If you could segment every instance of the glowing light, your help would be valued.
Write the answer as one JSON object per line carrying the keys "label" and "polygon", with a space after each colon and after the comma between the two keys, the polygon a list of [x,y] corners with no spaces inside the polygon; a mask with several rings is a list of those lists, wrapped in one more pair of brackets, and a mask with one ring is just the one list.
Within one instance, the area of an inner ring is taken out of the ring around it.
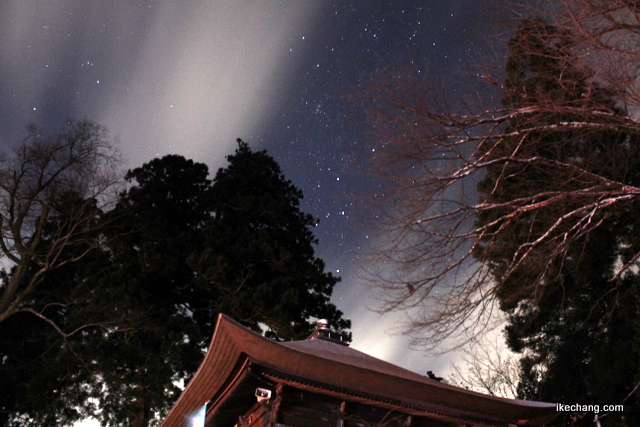
{"label": "glowing light", "polygon": [[[321,2],[302,2],[287,10],[278,2],[237,2],[226,0],[205,1],[196,0],[178,4],[169,2],[156,5],[130,77],[131,91],[113,98],[98,115],[91,116],[111,129],[117,129],[122,140],[132,144],[126,146],[125,155],[135,164],[146,160],[147,153],[135,149],[138,141],[158,141],[153,148],[163,154],[167,153],[165,141],[179,142],[183,150],[188,149],[193,157],[208,164],[213,170],[224,163],[224,155],[233,150],[236,138],[250,135],[253,129],[264,124],[278,98],[274,94],[282,88],[286,88],[287,79],[283,69],[285,50],[290,47],[292,34],[299,33],[302,28],[313,27],[314,19],[322,8]],[[157,106],[180,105],[180,110],[169,115]],[[172,31],[167,31],[167,22],[173,22]]]}
{"label": "glowing light", "polygon": [[191,418],[191,422],[190,426],[193,427],[205,427],[206,405],[203,405]]}

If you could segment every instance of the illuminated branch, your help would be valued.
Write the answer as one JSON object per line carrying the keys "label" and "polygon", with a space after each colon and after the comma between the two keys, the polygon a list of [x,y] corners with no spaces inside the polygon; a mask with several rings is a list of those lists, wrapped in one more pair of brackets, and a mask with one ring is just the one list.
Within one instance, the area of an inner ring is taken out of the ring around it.
{"label": "illuminated branch", "polygon": [[[618,0],[600,16],[595,9],[583,10],[583,14],[557,18],[560,28],[537,20],[525,21],[510,44],[507,82],[495,85],[502,91],[502,106],[457,112],[438,100],[433,91],[416,85],[401,75],[373,87],[370,118],[381,143],[375,148],[377,167],[394,188],[382,210],[385,214],[368,278],[378,287],[382,311],[413,309],[409,328],[418,335],[418,343],[431,348],[469,328],[485,328],[468,320],[495,309],[496,301],[514,311],[535,303],[546,291],[545,287],[556,279],[567,261],[578,257],[592,235],[604,227],[625,227],[638,205],[640,193],[640,125],[627,108],[637,88],[611,85],[601,72],[592,72],[596,52],[586,59],[579,55],[585,49],[604,49],[602,35],[622,29],[640,37],[640,25],[628,28],[617,24],[624,7],[638,8],[629,2]],[[640,243],[619,243],[626,248],[619,267],[612,270],[609,279],[614,283],[632,270],[640,259]],[[587,0],[564,1],[566,8],[583,2],[589,8],[593,5]],[[606,28],[588,20],[611,20]],[[621,240],[628,233],[618,231]]]}
{"label": "illuminated branch", "polygon": [[50,271],[81,259],[98,246],[98,232],[104,225],[96,221],[103,208],[115,200],[115,186],[120,180],[118,168],[119,156],[114,141],[109,139],[104,128],[87,121],[76,122],[70,121],[62,132],[56,135],[42,136],[36,128],[30,128],[30,134],[15,151],[13,156],[5,155],[0,160],[0,227],[2,231],[0,242],[1,256],[6,256],[14,265],[6,282],[0,286],[0,323],[18,312],[37,313],[28,304],[29,298],[42,283],[43,279]]}

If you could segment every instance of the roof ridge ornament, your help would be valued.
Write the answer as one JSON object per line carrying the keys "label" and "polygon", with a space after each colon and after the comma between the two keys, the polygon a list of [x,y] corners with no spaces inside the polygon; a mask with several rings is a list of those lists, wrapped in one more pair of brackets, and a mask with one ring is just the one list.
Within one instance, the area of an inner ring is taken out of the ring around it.
{"label": "roof ridge ornament", "polygon": [[345,337],[341,334],[330,329],[329,328],[329,323],[327,319],[318,319],[316,329],[312,333],[307,339],[310,340],[316,339],[320,339],[333,342],[345,346],[349,346],[349,344],[345,341]]}

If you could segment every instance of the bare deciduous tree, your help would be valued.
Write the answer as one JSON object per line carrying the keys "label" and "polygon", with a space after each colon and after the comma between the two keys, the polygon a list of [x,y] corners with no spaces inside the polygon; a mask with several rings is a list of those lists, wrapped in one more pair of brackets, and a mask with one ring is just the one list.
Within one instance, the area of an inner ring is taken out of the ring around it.
{"label": "bare deciduous tree", "polygon": [[[34,127],[30,127],[28,135],[12,153],[5,153],[0,160],[0,252],[4,265],[13,268],[6,281],[0,284],[0,322],[19,312],[29,312],[41,318],[57,328],[54,322],[47,318],[30,303],[33,294],[49,272],[66,264],[78,261],[98,245],[97,218],[105,206],[115,200],[114,186],[121,180],[118,168],[120,158],[115,141],[109,138],[104,128],[89,121],[69,121],[60,134],[44,135]],[[73,207],[66,203],[67,199],[74,199]],[[61,334],[70,334],[58,329]]]}
{"label": "bare deciduous tree", "polygon": [[532,309],[544,293],[546,286],[557,278],[565,263],[576,260],[595,232],[609,226],[618,238],[618,254],[610,275],[611,292],[616,292],[616,283],[635,266],[640,258],[640,243],[630,233],[629,218],[637,211],[640,192],[640,124],[637,120],[638,83],[632,71],[640,69],[640,16],[636,2],[621,0],[606,1],[564,0],[542,20],[524,20],[511,42],[505,83],[486,75],[486,81],[502,94],[501,105],[453,107],[452,100],[442,101],[435,90],[413,82],[401,75],[375,86],[370,116],[382,143],[376,149],[380,167],[395,185],[385,208],[386,218],[373,260],[377,268],[370,277],[379,288],[383,311],[412,310],[411,332],[415,333],[417,343],[431,348],[446,338],[474,336],[470,331],[488,325],[471,319],[490,319],[497,303],[513,310]]}
{"label": "bare deciduous tree", "polygon": [[457,386],[491,395],[515,399],[518,395],[518,385],[520,378],[520,371],[518,355],[507,350],[504,345],[500,343],[498,337],[493,336],[489,338],[474,339],[469,347],[463,350],[462,364],[452,364],[453,372],[449,377],[449,382]]}

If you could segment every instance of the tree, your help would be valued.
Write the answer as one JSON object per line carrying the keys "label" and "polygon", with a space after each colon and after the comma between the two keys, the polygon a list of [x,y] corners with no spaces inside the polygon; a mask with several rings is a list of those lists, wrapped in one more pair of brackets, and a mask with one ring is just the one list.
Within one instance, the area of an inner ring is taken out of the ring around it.
{"label": "tree", "polygon": [[[98,246],[95,218],[104,206],[112,202],[109,192],[119,180],[116,169],[119,159],[114,142],[110,140],[104,128],[88,121],[69,121],[64,130],[57,134],[44,135],[34,127],[30,127],[28,136],[12,155],[3,155],[0,166],[0,227],[2,234],[0,241],[0,252],[8,263],[15,265],[10,276],[0,286],[0,323],[20,312],[28,312],[46,321],[50,320],[30,304],[30,297],[42,282],[46,274],[69,263],[76,262]],[[62,212],[56,209],[63,197],[74,197],[83,201],[72,210]],[[71,256],[66,249],[83,246],[84,250]],[[37,266],[33,274],[28,274],[28,270]],[[65,225],[56,227],[56,222]]]}
{"label": "tree", "polygon": [[[574,401],[601,404],[622,401],[637,383],[638,374],[635,360],[640,356],[634,346],[640,312],[619,298],[637,294],[639,277],[631,271],[610,282],[619,273],[615,270],[631,260],[628,250],[637,251],[636,203],[628,205],[624,211],[592,212],[590,220],[601,224],[587,233],[574,235],[562,258],[547,264],[545,275],[537,278],[539,285],[533,294],[529,294],[534,287],[523,286],[523,278],[531,279],[529,262],[535,262],[536,256],[521,263],[502,284],[497,294],[502,309],[508,313],[507,342],[512,349],[524,353],[521,362],[523,379],[519,386],[520,396],[561,402]],[[574,42],[555,27],[538,20],[523,22],[511,45],[503,106],[521,109],[550,102],[584,110],[603,110],[619,115],[625,114],[616,104],[613,91],[605,89],[588,68],[582,67],[570,50]],[[548,159],[578,166],[586,172],[629,185],[638,186],[638,133],[615,129],[590,129],[579,128],[554,131],[530,132],[502,145],[508,147],[520,145],[520,150]],[[489,203],[510,201],[528,197],[534,192],[552,194],[559,185],[566,191],[583,191],[586,179],[568,174],[562,176],[558,171],[518,164],[490,167],[478,187],[482,198]],[[474,255],[491,263],[491,274],[500,280],[507,270],[511,257],[533,235],[539,240],[541,230],[549,229],[568,213],[583,209],[584,200],[577,195],[543,215],[536,212],[522,214],[509,225],[512,232],[496,241],[481,242]],[[581,119],[570,111],[546,115],[524,116],[509,123],[508,131],[539,126],[560,121],[573,122]],[[477,225],[484,227],[506,212],[492,211],[477,215]],[[572,236],[572,230],[559,223],[555,228],[565,236]],[[615,356],[617,363],[613,365],[602,358],[604,354]],[[551,252],[557,247],[542,244],[540,250]],[[504,154],[498,148],[488,158],[498,158]],[[634,424],[628,410],[625,422]]]}
{"label": "tree", "polygon": [[98,285],[92,293],[92,301],[78,317],[99,313],[117,322],[108,331],[96,330],[86,336],[76,351],[84,354],[89,353],[94,365],[90,382],[101,410],[98,416],[103,425],[120,425],[145,426],[170,407],[181,391],[179,383],[189,378],[199,365],[211,331],[196,324],[191,306],[197,279],[186,263],[190,254],[202,250],[200,235],[202,226],[210,215],[208,199],[210,188],[207,166],[176,155],[170,155],[149,162],[126,173],[126,180],[134,184],[120,195],[117,205],[108,215],[110,226],[105,233],[109,242],[108,254],[94,264],[93,271],[86,271],[87,281]]}
{"label": "tree", "polygon": [[253,152],[245,142],[238,140],[238,147],[233,155],[227,157],[228,167],[217,171],[212,188],[212,217],[203,229],[205,251],[191,257],[191,264],[205,282],[205,306],[194,311],[199,312],[226,313],[255,330],[261,331],[261,323],[267,327],[266,336],[280,340],[303,339],[316,328],[311,319],[326,318],[335,330],[344,330],[350,327],[350,322],[342,318],[343,313],[329,302],[333,287],[340,280],[325,270],[324,262],[315,256],[313,246],[317,242],[311,229],[318,223],[312,216],[301,211],[299,205],[303,195],[282,173],[277,163],[266,151]]}
{"label": "tree", "polygon": [[[48,406],[57,407],[63,420],[70,423],[83,415],[73,406],[61,407],[58,399],[65,391],[68,403],[86,400],[87,395],[80,385],[85,372],[78,368],[78,359],[64,356],[59,350],[72,338],[90,328],[107,326],[90,321],[82,324],[68,325],[65,315],[74,307],[87,303],[88,295],[74,292],[77,284],[71,272],[95,254],[100,245],[101,213],[115,198],[113,190],[120,181],[117,170],[119,159],[116,142],[110,140],[104,128],[89,121],[69,121],[60,133],[45,135],[33,126],[28,128],[29,134],[15,150],[2,156],[0,168],[0,249],[4,262],[0,280],[0,424],[7,425],[9,420],[29,413],[29,409]],[[45,420],[41,425],[51,424]]]}
{"label": "tree", "polygon": [[526,8],[521,12],[528,16],[538,16],[569,34],[574,43],[576,55],[590,63],[597,78],[617,93],[617,101],[628,111],[634,112],[640,104],[640,93],[637,78],[639,67],[640,51],[638,47],[637,39],[640,34],[640,19],[637,13],[638,5],[635,0],[608,0],[604,1],[582,0],[559,0],[555,2],[535,2],[532,11]]}
{"label": "tree", "polygon": [[637,5],[624,1],[600,2],[566,0],[551,23],[538,19],[523,20],[509,46],[505,83],[486,77],[502,94],[502,105],[458,111],[439,101],[433,92],[420,92],[402,79],[377,87],[374,122],[384,137],[384,146],[380,147],[390,174],[408,170],[397,183],[396,211],[389,219],[390,231],[377,256],[387,263],[377,276],[386,310],[420,309],[413,321],[413,332],[426,334],[417,340],[430,347],[452,336],[464,341],[488,325],[474,320],[500,308],[509,315],[506,331],[510,348],[523,353],[519,393],[522,397],[605,404],[625,402],[631,406],[624,415],[610,415],[605,422],[630,426],[637,422],[636,385],[640,379],[637,366],[640,312],[637,271],[640,247],[637,237],[638,196],[640,189],[640,127],[635,117],[636,81],[625,87],[616,79],[637,65],[633,44],[637,45]]}
{"label": "tree", "polygon": [[[387,172],[398,185],[392,204],[398,208],[389,216],[383,245],[377,255],[388,265],[397,266],[388,276],[378,270],[387,310],[424,306],[426,300],[434,302],[419,327],[430,327],[426,341],[447,336],[476,310],[490,311],[499,292],[527,268],[528,294],[535,295],[557,271],[552,268],[566,258],[591,233],[607,224],[602,218],[609,219],[619,212],[634,211],[639,190],[634,173],[638,157],[635,148],[639,127],[636,121],[605,96],[608,90],[592,79],[586,68],[578,73],[587,79],[584,84],[564,72],[561,84],[573,87],[578,98],[570,102],[547,91],[541,86],[530,104],[523,106],[512,103],[471,113],[458,113],[440,107],[433,92],[419,92],[402,78],[391,84],[377,86],[376,103],[372,112],[384,144],[378,151]],[[496,193],[510,191],[509,185],[527,182],[525,173],[529,174],[528,188],[518,189],[522,197],[501,200],[497,197],[478,198],[477,185],[488,173],[496,176]],[[523,234],[518,247],[504,253],[500,275],[492,263],[478,255],[480,248],[486,253],[516,230]],[[618,248],[625,251],[623,262],[608,278],[614,282],[629,273],[638,255],[637,243],[631,238]],[[552,155],[527,148],[526,142],[546,134],[549,139],[547,151],[558,150]],[[517,227],[534,217],[556,219],[542,223],[547,228],[531,230]],[[561,71],[572,62],[563,54],[572,48],[557,46],[560,50],[543,55],[559,55],[557,70]],[[491,80],[504,94],[505,100],[520,96],[505,85]],[[608,134],[608,144],[595,148],[586,142]],[[550,40],[571,37],[563,32],[550,34]],[[570,135],[559,146],[553,140],[553,136]],[[517,180],[512,180],[514,170],[518,171]],[[575,73],[581,65],[572,65]]]}
{"label": "tree", "polygon": [[[0,367],[0,426],[24,425],[53,426],[61,424],[70,424],[89,415],[91,393],[86,385],[91,373],[86,360],[74,351],[79,341],[93,329],[105,330],[115,325],[112,319],[89,316],[82,319],[74,319],[73,314],[90,304],[90,284],[84,284],[78,280],[78,272],[101,252],[97,248],[78,261],[70,263],[48,272],[29,299],[31,306],[42,316],[35,316],[29,311],[18,312],[0,324],[0,353],[2,360]],[[75,253],[83,252],[86,246],[66,249]],[[39,270],[36,265],[27,272],[28,279]],[[8,281],[12,272],[3,272],[3,279]],[[54,228],[60,226],[60,222],[54,222]]]}
{"label": "tree", "polygon": [[338,279],[324,270],[324,262],[314,257],[313,218],[299,210],[300,191],[283,176],[276,162],[264,151],[254,152],[241,141],[235,154],[228,157],[229,166],[219,170],[212,183],[208,178],[208,167],[176,155],[155,159],[129,172],[126,177],[132,186],[121,194],[117,206],[105,216],[111,225],[105,233],[109,246],[89,268],[78,273],[83,283],[93,283],[90,303],[73,313],[73,317],[80,324],[88,317],[112,320],[109,328],[86,331],[81,338],[73,342],[71,348],[91,365],[91,374],[85,381],[100,411],[94,414],[104,426],[127,425],[138,427],[156,424],[180,393],[179,382],[186,382],[199,366],[218,313],[226,313],[255,330],[267,327],[266,335],[275,339],[291,339],[308,336],[314,328],[312,318],[328,318],[336,327],[349,328],[349,323],[329,300],[332,289]]}
{"label": "tree", "polygon": [[453,372],[448,378],[451,384],[471,390],[496,396],[510,398],[516,398],[518,394],[518,389],[521,373],[518,355],[505,349],[501,337],[492,333],[490,337],[481,337],[472,342],[471,347],[463,348],[462,364],[452,364]]}

